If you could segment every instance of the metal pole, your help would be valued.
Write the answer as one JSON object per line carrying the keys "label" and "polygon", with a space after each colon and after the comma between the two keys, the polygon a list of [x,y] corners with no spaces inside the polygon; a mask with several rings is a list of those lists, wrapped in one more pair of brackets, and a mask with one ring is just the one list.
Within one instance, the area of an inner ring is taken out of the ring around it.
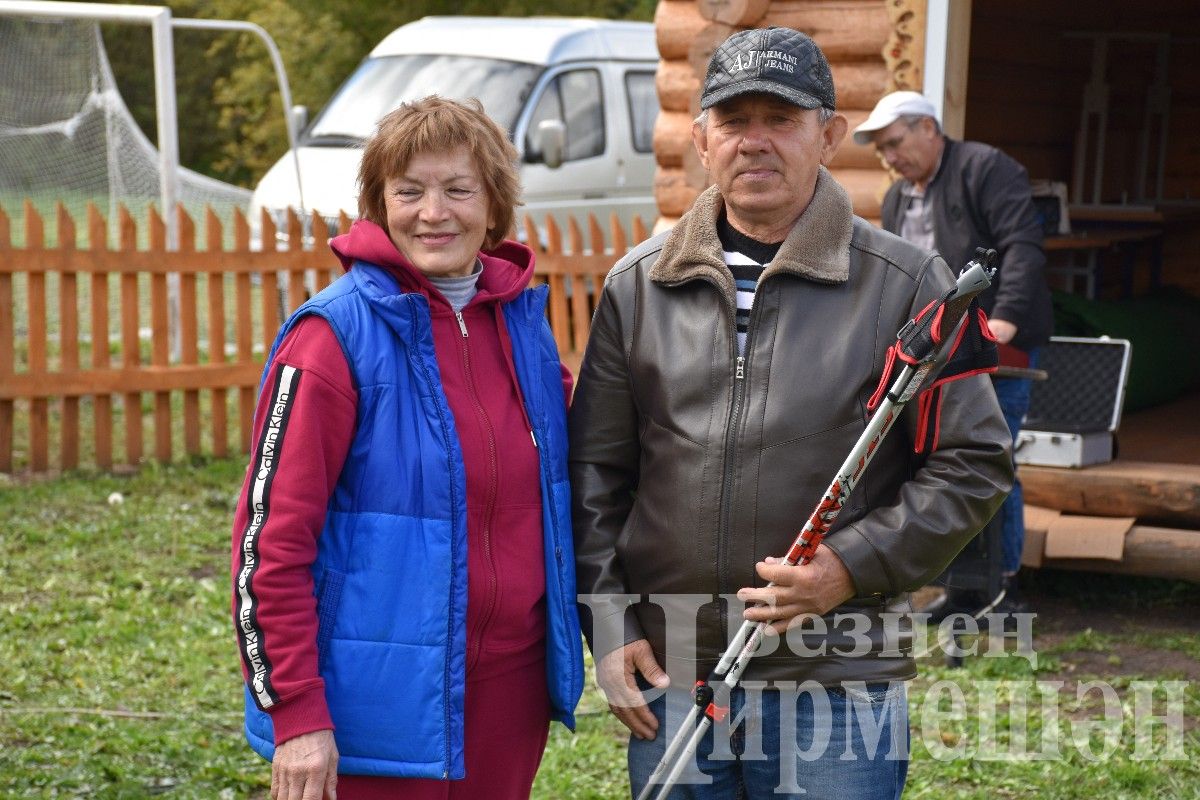
{"label": "metal pole", "polygon": [[[179,157],[172,26],[170,9],[165,7],[151,19],[155,82],[156,109],[160,174],[160,203],[165,225],[167,252],[179,251],[179,217],[177,208],[179,192]],[[181,358],[180,305],[180,276],[174,272],[167,274],[168,290],[168,332],[171,357],[175,362]]]}
{"label": "metal pole", "polygon": [[221,30],[246,32],[256,35],[263,43],[268,50],[279,85],[289,146],[293,159],[301,214],[305,214],[306,204],[304,198],[298,153],[297,140],[299,131],[294,129],[294,120],[289,112],[293,104],[288,80],[284,64],[279,50],[269,33],[259,25],[245,21],[186,19],[174,19],[171,24],[177,28],[204,30]]}

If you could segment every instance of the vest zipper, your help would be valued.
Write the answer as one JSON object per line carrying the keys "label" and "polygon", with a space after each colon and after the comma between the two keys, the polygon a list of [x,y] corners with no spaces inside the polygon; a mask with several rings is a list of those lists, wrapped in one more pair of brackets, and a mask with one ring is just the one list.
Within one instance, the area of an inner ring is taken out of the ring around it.
{"label": "vest zipper", "polygon": [[[451,727],[449,703],[443,702],[443,732],[445,744],[443,750],[444,778],[448,778],[450,760]],[[405,294],[414,316],[419,319],[423,316],[432,325],[432,316],[427,305],[422,306],[415,294]],[[451,561],[457,560],[453,544],[455,538],[453,509],[457,506],[457,495],[454,482],[450,480],[451,520]],[[441,405],[438,405],[438,417],[448,451],[453,437],[449,423]],[[428,385],[432,388],[436,383],[425,360],[417,357],[418,363]],[[451,647],[447,647],[444,668],[444,675],[447,687],[451,682],[450,667]],[[448,602],[452,606],[455,593],[455,579],[453,568],[451,572]],[[448,630],[448,641],[453,641],[453,616],[449,615],[447,620]],[[411,344],[413,352],[419,352],[416,336]],[[465,497],[463,503],[465,510]]]}
{"label": "vest zipper", "polygon": [[468,339],[468,333],[464,319],[461,310],[454,313],[463,339]]}

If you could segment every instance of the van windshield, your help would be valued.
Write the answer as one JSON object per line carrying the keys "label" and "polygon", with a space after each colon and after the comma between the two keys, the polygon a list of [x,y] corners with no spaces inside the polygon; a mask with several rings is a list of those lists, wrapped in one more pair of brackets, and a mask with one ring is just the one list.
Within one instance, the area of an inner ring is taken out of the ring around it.
{"label": "van windshield", "polygon": [[312,146],[345,146],[360,143],[372,134],[379,119],[402,103],[435,94],[454,99],[478,98],[489,116],[511,134],[519,111],[543,68],[537,65],[477,57],[446,55],[405,55],[367,59],[346,81],[310,127],[301,144]]}

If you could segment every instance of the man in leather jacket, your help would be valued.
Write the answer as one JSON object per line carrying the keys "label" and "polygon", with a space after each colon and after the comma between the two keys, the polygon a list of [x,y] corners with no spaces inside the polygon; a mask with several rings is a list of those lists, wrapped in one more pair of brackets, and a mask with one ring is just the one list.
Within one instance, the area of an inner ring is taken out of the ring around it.
{"label": "man in leather jacket", "polygon": [[[570,416],[570,454],[577,572],[583,623],[612,712],[631,730],[629,762],[633,792],[638,793],[663,750],[693,681],[708,674],[742,618],[777,622],[728,705],[749,715],[730,741],[728,728],[700,745],[698,768],[686,772],[672,797],[899,797],[907,770],[907,713],[903,683],[916,674],[907,627],[885,624],[910,609],[906,593],[936,577],[997,509],[1013,480],[1009,434],[985,375],[946,385],[933,450],[916,456],[917,402],[909,404],[809,565],[786,568],[769,557],[783,555],[867,423],[866,405],[884,370],[885,352],[904,323],[954,283],[945,261],[855,217],[848,196],[826,169],[848,125],[836,110],[832,77],[824,55],[809,37],[785,27],[737,32],[718,48],[711,60],[692,136],[713,182],[672,230],[644,242],[619,261],[604,281]],[[851,719],[883,720],[872,732],[894,745],[865,746]],[[825,746],[799,747],[823,730]]]}

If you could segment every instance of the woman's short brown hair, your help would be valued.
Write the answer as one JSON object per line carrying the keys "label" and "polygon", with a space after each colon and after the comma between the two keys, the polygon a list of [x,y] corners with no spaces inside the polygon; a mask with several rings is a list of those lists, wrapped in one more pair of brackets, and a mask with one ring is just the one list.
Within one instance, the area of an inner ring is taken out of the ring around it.
{"label": "woman's short brown hair", "polygon": [[520,190],[517,168],[517,152],[504,131],[485,114],[479,100],[457,101],[435,95],[401,105],[381,119],[375,133],[366,144],[359,170],[359,215],[387,229],[384,185],[388,179],[402,175],[416,154],[446,152],[462,145],[472,154],[487,193],[490,214],[496,223],[487,232],[483,247],[489,249],[496,247],[513,228]]}

